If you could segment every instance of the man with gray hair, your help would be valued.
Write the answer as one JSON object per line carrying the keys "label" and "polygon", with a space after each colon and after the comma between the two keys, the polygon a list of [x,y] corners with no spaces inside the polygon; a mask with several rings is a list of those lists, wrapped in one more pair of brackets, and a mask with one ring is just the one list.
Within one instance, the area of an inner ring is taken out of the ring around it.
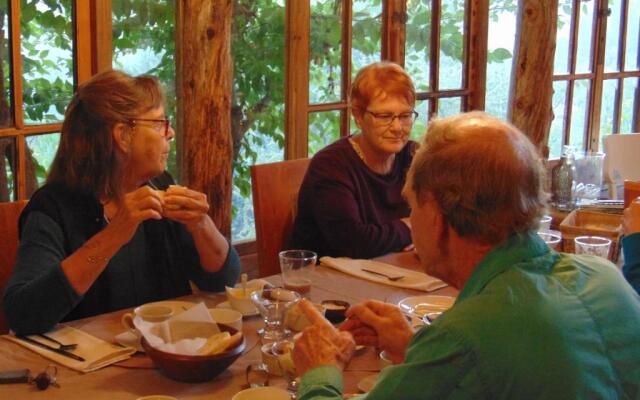
{"label": "man with gray hair", "polygon": [[404,191],[411,208],[412,237],[425,272],[438,277],[461,291],[455,305],[431,324],[414,333],[396,306],[371,300],[353,307],[347,313],[349,319],[337,330],[322,320],[318,312],[305,300],[301,305],[314,323],[296,342],[293,355],[297,370],[302,376],[298,399],[339,399],[342,391],[342,369],[352,355],[354,343],[377,346],[388,354],[395,364],[383,370],[375,386],[364,398],[369,399],[532,399],[640,398],[640,298],[626,282],[615,266],[602,258],[558,253],[549,249],[535,232],[547,198],[543,188],[544,170],[535,148],[525,135],[509,124],[478,111],[431,122],[423,143],[413,161]]}

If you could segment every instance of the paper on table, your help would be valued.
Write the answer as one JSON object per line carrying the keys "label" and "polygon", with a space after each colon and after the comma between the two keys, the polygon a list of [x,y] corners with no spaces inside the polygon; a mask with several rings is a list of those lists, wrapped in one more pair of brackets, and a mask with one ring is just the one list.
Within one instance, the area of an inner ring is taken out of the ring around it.
{"label": "paper on table", "polygon": [[[440,280],[423,273],[406,269],[377,261],[362,259],[353,259],[344,257],[336,258],[325,256],[320,259],[321,264],[362,279],[397,287],[407,288],[429,292],[446,286],[448,285]],[[396,281],[391,281],[385,277],[372,274],[362,270],[367,269],[381,273],[390,276],[397,276],[401,275],[405,277]]]}
{"label": "paper on table", "polygon": [[[64,343],[75,343],[79,345],[71,352],[85,359],[85,361],[78,361],[51,351],[26,342],[12,335],[2,335],[6,339],[12,341],[49,359],[74,370],[82,372],[89,372],[94,371],[109,365],[129,358],[136,350],[132,348],[125,347],[121,347],[98,338],[78,329],[68,326],[62,325],[46,334]],[[29,337],[32,339],[54,347],[58,346],[42,338],[34,335]]]}
{"label": "paper on table", "polygon": [[147,322],[136,316],[133,320],[134,325],[142,334],[150,345],[163,351],[178,354],[193,355],[197,354],[199,349],[206,343],[208,337],[220,331],[216,323],[212,318],[207,308],[204,303],[200,303],[195,306],[165,321],[158,323]]}

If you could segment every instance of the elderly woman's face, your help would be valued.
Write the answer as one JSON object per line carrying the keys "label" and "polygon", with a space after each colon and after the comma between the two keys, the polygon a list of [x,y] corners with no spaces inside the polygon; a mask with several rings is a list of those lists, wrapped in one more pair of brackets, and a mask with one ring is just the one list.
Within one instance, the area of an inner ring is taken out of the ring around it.
{"label": "elderly woman's face", "polygon": [[163,172],[167,166],[167,160],[170,149],[170,140],[175,136],[175,132],[170,125],[165,122],[167,118],[163,107],[159,107],[148,112],[140,115],[135,120],[135,125],[133,128],[131,143],[131,152],[129,160],[128,170],[138,178],[144,181],[152,178]]}
{"label": "elderly woman's face", "polygon": [[356,118],[364,138],[370,146],[382,153],[390,154],[395,154],[401,151],[409,139],[409,135],[414,122],[413,111],[413,107],[403,97],[389,96],[377,97],[372,100],[360,118]]}

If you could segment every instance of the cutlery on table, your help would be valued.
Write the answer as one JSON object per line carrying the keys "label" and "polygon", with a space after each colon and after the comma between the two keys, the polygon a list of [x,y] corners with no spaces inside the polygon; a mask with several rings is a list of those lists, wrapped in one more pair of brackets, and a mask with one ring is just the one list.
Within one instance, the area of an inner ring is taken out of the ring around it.
{"label": "cutlery on table", "polygon": [[25,336],[16,336],[16,338],[39,347],[43,348],[62,355],[84,363],[85,359],[79,356],[61,348],[55,347],[50,346],[46,344]]}
{"label": "cutlery on table", "polygon": [[67,350],[74,350],[77,346],[78,345],[74,343],[70,344],[65,344],[52,337],[45,334],[38,334],[37,336],[41,337],[45,339],[54,343],[58,344],[60,349]]}
{"label": "cutlery on table", "polygon": [[378,272],[376,271],[363,268],[361,268],[361,271],[367,272],[373,274],[385,277],[391,281],[397,281],[404,278],[406,276],[401,275],[393,276],[388,275],[384,273]]}

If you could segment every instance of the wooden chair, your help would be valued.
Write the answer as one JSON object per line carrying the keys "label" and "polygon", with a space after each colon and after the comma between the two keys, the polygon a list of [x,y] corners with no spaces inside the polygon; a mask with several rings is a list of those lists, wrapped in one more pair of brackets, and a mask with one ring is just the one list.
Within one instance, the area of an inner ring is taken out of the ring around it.
{"label": "wooden chair", "polygon": [[606,136],[603,140],[604,148],[606,155],[604,163],[604,183],[608,185],[609,189],[609,197],[613,199],[620,197],[618,193],[624,180],[640,180],[640,166],[637,159],[640,152],[640,133],[630,133],[626,134],[614,134]]}
{"label": "wooden chair", "polygon": [[310,158],[294,160],[251,166],[252,189],[256,231],[256,238],[259,272],[262,277],[280,273],[278,253],[290,242],[293,224],[297,211],[297,202],[299,189],[308,167]]}
{"label": "wooden chair", "polygon": [[16,254],[19,240],[18,233],[18,220],[21,213],[27,203],[26,199],[18,202],[0,203],[0,299],[0,334],[8,333],[9,328],[2,309],[4,289],[12,273],[16,259]]}

